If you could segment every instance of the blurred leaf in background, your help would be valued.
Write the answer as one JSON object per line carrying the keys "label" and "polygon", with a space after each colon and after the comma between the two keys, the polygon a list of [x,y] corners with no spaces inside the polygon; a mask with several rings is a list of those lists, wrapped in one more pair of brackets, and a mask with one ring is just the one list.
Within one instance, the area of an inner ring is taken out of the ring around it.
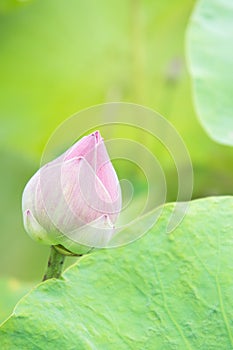
{"label": "blurred leaf in background", "polygon": [[0,14],[3,13],[10,11],[21,5],[28,3],[31,0],[1,0],[0,5]]}
{"label": "blurred leaf in background", "polygon": [[[38,246],[27,237],[22,227],[21,208],[21,195],[26,182],[39,166],[40,157],[47,140],[55,128],[69,116],[84,108],[100,103],[112,101],[122,101],[143,104],[154,109],[163,115],[174,125],[185,141],[194,165],[195,182],[194,187],[194,198],[214,194],[232,194],[232,154],[229,148],[216,144],[210,140],[198,123],[192,104],[190,84],[184,57],[184,41],[186,27],[194,4],[192,0],[157,1],[125,0],[110,3],[106,0],[94,1],[34,0],[0,13],[0,118],[1,122],[0,139],[2,167],[0,182],[1,186],[0,215],[1,225],[0,264],[0,273],[24,279],[39,279],[42,273],[48,252],[48,247]],[[176,170],[172,162],[158,144],[148,137],[144,142],[156,154],[164,169],[168,184],[168,201],[175,200],[177,187],[175,182]],[[143,186],[130,166],[125,163],[122,176],[135,176],[134,180],[140,190]],[[123,131],[120,126],[115,131],[116,136],[126,133],[129,137],[138,138],[135,129]]]}
{"label": "blurred leaf in background", "polygon": [[233,146],[233,100],[232,96],[233,86],[232,74],[233,62],[232,44],[233,40],[233,6],[231,1],[227,0],[200,0],[195,9],[190,22],[187,38],[187,50],[189,61],[188,61],[193,81],[193,86],[196,109],[203,126],[211,137],[218,142],[224,144]]}
{"label": "blurred leaf in background", "polygon": [[17,280],[12,278],[8,279],[4,278],[6,279],[0,279],[0,324],[8,317],[9,317],[13,310],[16,304],[32,287],[32,285],[28,283],[23,284]]}

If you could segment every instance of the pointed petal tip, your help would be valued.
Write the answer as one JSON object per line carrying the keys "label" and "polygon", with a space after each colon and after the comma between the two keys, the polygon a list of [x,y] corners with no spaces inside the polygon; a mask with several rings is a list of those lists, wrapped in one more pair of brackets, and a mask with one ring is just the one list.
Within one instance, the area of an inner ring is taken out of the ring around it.
{"label": "pointed petal tip", "polygon": [[85,136],[80,139],[68,149],[65,153],[64,160],[67,160],[72,158],[76,156],[76,157],[83,156],[85,157],[91,150],[95,148],[96,145],[100,144],[103,140],[101,136],[99,131],[98,130],[94,132],[86,136]]}
{"label": "pointed petal tip", "polygon": [[110,228],[114,228],[114,226],[109,216],[110,215],[104,214],[103,216],[104,226]]}
{"label": "pointed petal tip", "polygon": [[51,242],[46,231],[38,222],[34,216],[30,209],[26,209],[23,213],[24,225],[26,232],[36,241],[46,244],[51,244]]}
{"label": "pointed petal tip", "polygon": [[112,237],[114,233],[114,227],[108,215],[104,214],[97,219],[84,225],[81,227],[66,234],[68,241],[71,241],[74,246],[76,244],[94,248],[105,248]]}
{"label": "pointed petal tip", "polygon": [[62,166],[72,163],[73,165],[73,163],[77,165],[78,164],[82,161],[85,161],[85,158],[82,156],[74,156],[73,158],[65,159],[64,160],[62,164],[61,162],[61,166]]}
{"label": "pointed petal tip", "polygon": [[30,231],[37,231],[42,229],[41,225],[39,224],[32,213],[30,209],[26,209],[23,214],[24,220],[24,225],[27,232]]}
{"label": "pointed petal tip", "polygon": [[97,130],[90,135],[95,137],[95,140],[97,144],[101,142],[103,139],[99,131],[100,130]]}

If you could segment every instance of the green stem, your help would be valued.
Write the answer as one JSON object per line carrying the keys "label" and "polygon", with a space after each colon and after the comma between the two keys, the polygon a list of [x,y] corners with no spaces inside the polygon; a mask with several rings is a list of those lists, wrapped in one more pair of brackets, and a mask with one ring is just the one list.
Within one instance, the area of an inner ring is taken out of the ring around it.
{"label": "green stem", "polygon": [[48,262],[47,270],[43,278],[43,281],[53,278],[60,278],[62,271],[63,265],[65,258],[65,256],[57,251],[54,247],[55,246],[51,246],[51,250]]}

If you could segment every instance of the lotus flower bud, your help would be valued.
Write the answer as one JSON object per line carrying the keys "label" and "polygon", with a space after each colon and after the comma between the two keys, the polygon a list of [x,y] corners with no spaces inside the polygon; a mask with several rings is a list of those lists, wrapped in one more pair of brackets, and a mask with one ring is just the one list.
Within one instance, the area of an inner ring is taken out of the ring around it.
{"label": "lotus flower bud", "polygon": [[79,254],[85,253],[93,247],[105,247],[114,233],[114,225],[121,209],[121,193],[118,179],[107,152],[106,148],[99,132],[97,131],[85,137],[84,137],[75,144],[63,154],[54,160],[40,168],[27,184],[23,192],[22,205],[25,229],[32,238],[43,243],[51,245],[57,245],[64,248],[72,253]]}

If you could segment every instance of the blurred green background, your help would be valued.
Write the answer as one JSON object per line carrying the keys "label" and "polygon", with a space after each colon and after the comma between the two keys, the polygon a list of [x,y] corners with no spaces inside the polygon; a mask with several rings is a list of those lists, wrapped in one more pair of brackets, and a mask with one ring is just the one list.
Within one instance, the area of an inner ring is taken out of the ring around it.
{"label": "blurred green background", "polygon": [[[41,154],[50,135],[59,124],[71,115],[82,109],[96,104],[113,101],[122,101],[142,104],[156,110],[170,121],[178,131],[185,142],[192,159],[194,170],[194,184],[193,199],[210,195],[233,194],[232,163],[232,151],[229,147],[220,145],[209,139],[197,120],[192,101],[190,79],[188,75],[185,59],[185,30],[195,2],[190,0],[166,0],[162,1],[122,0],[116,1],[98,0],[36,0],[27,1],[3,0],[0,3],[0,112],[1,124],[0,145],[1,159],[0,220],[1,224],[0,243],[0,273],[3,278],[8,276],[24,281],[40,280],[46,265],[49,248],[35,243],[25,233],[22,225],[21,204],[21,197],[23,189],[28,180],[39,167]],[[167,153],[150,142],[150,146],[162,164],[167,178],[168,186],[167,202],[175,200],[177,186],[174,180],[174,167],[168,159]],[[144,187],[139,176],[135,173],[135,181],[139,189]],[[133,174],[129,166],[124,165],[125,176]],[[135,129],[126,131],[134,138]]]}

